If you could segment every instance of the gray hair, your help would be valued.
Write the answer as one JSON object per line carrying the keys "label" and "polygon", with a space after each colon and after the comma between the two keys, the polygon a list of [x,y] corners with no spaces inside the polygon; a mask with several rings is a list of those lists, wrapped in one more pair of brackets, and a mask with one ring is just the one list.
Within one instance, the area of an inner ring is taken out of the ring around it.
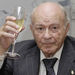
{"label": "gray hair", "polygon": [[65,20],[64,19],[65,26],[70,22],[70,18],[69,18],[65,9],[62,5],[58,4],[62,10],[63,11]]}

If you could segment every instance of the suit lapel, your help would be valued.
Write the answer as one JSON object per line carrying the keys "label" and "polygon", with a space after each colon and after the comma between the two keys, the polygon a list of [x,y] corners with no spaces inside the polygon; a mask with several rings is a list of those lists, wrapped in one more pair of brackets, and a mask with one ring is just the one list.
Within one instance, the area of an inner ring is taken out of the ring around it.
{"label": "suit lapel", "polygon": [[15,67],[14,65],[14,70],[13,75],[38,75],[39,71],[40,57],[40,52],[37,46],[34,46],[34,47],[27,50],[27,52],[23,53],[23,51],[21,55],[20,53],[21,57],[13,62],[16,62],[14,63]]}
{"label": "suit lapel", "polygon": [[[26,58],[26,63],[27,61],[26,65],[27,71],[27,75],[38,75],[39,71],[40,58],[40,52],[38,48],[36,47],[31,50],[33,52],[29,54]],[[34,52],[34,50],[35,50],[35,51]]]}
{"label": "suit lapel", "polygon": [[70,73],[71,71],[70,72],[72,65],[72,64],[75,59],[75,52],[72,46],[71,41],[70,43],[68,39],[66,39],[64,45],[64,46],[61,57],[59,64],[58,71],[57,75],[70,75]]}

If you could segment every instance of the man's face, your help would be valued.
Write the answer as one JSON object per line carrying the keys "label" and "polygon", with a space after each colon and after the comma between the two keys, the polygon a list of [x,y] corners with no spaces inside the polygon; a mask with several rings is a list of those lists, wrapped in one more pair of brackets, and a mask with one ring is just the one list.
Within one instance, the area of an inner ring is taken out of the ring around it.
{"label": "man's face", "polygon": [[40,15],[38,15],[35,19],[35,21],[33,25],[31,25],[31,29],[35,40],[38,46],[46,56],[51,56],[59,50],[64,41],[65,36],[66,38],[67,29],[65,25],[64,24],[64,20],[57,14],[53,14],[52,12],[52,14],[48,16],[49,15],[44,15],[44,13]]}

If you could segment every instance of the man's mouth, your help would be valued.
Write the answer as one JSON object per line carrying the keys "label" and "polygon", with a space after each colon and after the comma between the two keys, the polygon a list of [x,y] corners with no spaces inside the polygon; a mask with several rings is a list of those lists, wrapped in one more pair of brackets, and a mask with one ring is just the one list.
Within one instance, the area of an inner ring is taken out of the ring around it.
{"label": "man's mouth", "polygon": [[47,47],[51,47],[53,45],[50,43],[44,43],[43,46]]}

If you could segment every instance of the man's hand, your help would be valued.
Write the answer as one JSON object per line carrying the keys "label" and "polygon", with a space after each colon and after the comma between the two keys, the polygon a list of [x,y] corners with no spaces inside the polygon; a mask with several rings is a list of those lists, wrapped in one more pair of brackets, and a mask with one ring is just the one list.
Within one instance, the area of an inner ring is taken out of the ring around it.
{"label": "man's hand", "polygon": [[[11,44],[13,42],[14,38],[16,38],[18,35],[19,33],[18,29],[19,29],[19,26],[14,22],[16,20],[16,18],[12,16],[8,16],[6,17],[5,24],[2,27],[0,27],[0,55],[4,54],[8,49]],[[21,31],[24,30],[24,26]],[[16,34],[14,35],[14,34]],[[16,35],[16,36],[15,36]]]}

